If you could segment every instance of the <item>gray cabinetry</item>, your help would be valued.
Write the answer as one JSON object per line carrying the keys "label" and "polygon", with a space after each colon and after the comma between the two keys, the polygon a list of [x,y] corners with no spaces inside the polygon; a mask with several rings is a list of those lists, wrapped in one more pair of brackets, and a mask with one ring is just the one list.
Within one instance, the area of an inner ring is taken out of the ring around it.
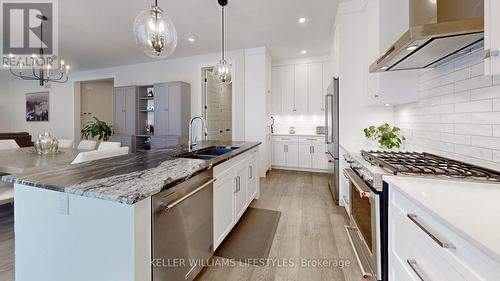
{"label": "gray cabinetry", "polygon": [[187,136],[187,126],[190,116],[190,85],[183,82],[174,82],[170,83],[154,84],[155,102],[155,136]]}
{"label": "gray cabinetry", "polygon": [[113,128],[114,134],[119,135],[134,135],[136,132],[136,111],[137,87],[119,87],[115,88],[113,98]]}

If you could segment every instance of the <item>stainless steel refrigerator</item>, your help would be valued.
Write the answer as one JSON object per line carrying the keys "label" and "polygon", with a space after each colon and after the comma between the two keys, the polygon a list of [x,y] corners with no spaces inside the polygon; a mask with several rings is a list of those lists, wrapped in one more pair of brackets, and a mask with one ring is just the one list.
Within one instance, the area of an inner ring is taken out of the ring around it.
{"label": "stainless steel refrigerator", "polygon": [[327,152],[330,161],[334,163],[334,168],[330,175],[329,186],[334,200],[337,205],[339,204],[339,181],[340,177],[339,172],[339,78],[334,77],[328,89],[325,102],[325,117]]}

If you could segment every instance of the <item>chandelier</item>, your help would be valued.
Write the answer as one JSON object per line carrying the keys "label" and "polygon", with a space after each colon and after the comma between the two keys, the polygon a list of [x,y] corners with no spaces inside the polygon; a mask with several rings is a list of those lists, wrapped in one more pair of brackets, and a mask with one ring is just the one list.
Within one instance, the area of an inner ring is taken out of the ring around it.
{"label": "chandelier", "polygon": [[[37,15],[35,16],[42,21],[40,26],[41,30],[40,37],[40,47],[38,56],[34,53],[31,58],[32,63],[31,72],[30,70],[21,59],[18,61],[17,66],[18,68],[14,71],[11,66],[9,69],[11,74],[21,79],[33,81],[34,80],[38,80],[41,87],[50,82],[59,83],[63,83],[67,82],[69,78],[69,74],[70,66],[65,64],[64,60],[61,60],[58,69],[50,70],[53,68],[52,63],[48,58],[44,58],[43,41],[43,23],[49,19],[43,15]],[[11,58],[14,56],[10,53],[9,57]],[[35,66],[39,66],[36,69]]]}
{"label": "chandelier", "polygon": [[221,84],[225,85],[229,85],[232,79],[231,66],[225,59],[225,28],[224,7],[228,4],[228,0],[218,0],[218,2],[221,7],[221,59],[218,64],[214,67],[213,72],[213,79]]}
{"label": "chandelier", "polygon": [[159,7],[156,0],[155,0],[155,4],[149,9],[143,11],[138,14],[134,22],[134,31],[136,42],[145,53],[147,56],[154,58],[165,58],[171,55],[175,51],[177,44],[177,34],[175,26],[163,9]]}

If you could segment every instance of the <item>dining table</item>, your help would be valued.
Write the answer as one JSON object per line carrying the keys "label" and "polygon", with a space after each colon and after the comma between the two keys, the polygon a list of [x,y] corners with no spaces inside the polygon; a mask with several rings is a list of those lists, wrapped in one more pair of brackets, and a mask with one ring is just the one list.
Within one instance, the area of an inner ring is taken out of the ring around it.
{"label": "dining table", "polygon": [[4,174],[14,174],[23,173],[31,169],[42,167],[70,164],[76,157],[80,153],[88,150],[69,149],[67,148],[60,148],[58,152],[53,154],[47,154],[43,155],[37,154],[33,147],[24,147],[22,148],[0,150],[0,175]]}

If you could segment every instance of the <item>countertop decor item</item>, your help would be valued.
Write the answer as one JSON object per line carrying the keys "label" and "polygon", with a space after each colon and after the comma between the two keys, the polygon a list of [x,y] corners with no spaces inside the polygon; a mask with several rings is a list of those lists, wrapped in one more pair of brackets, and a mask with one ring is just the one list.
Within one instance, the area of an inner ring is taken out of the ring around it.
{"label": "countertop decor item", "polygon": [[221,7],[221,25],[222,29],[221,36],[221,59],[218,64],[214,67],[213,72],[213,76],[214,80],[215,80],[221,84],[229,85],[232,80],[232,75],[231,66],[225,59],[225,26],[224,7],[228,4],[228,0],[218,0],[218,2]]}
{"label": "countertop decor item", "polygon": [[326,126],[317,126],[316,129],[316,134],[321,135],[325,135],[326,133]]}
{"label": "countertop decor item", "polygon": [[176,49],[178,39],[176,29],[173,23],[169,17],[164,11],[163,9],[158,6],[157,0],[155,0],[154,5],[149,9],[141,11],[137,16],[134,22],[134,31],[136,42],[139,46],[149,57],[161,59],[170,56]]}
{"label": "countertop decor item", "polygon": [[[61,83],[67,82],[69,78],[69,65],[65,65],[64,60],[60,60],[60,62],[53,66],[55,54],[48,54],[44,57],[44,50],[43,31],[48,29],[43,27],[45,22],[49,27],[53,25],[53,21],[48,16],[39,14],[35,17],[40,20],[40,47],[38,55],[33,53],[30,58],[16,57],[13,55],[9,55],[10,61],[16,62],[13,64],[7,64],[11,74],[23,80],[38,80],[40,86],[45,86],[48,82]],[[12,66],[18,69],[14,72]],[[27,71],[23,72],[25,68]],[[22,62],[26,62],[26,64]]]}
{"label": "countertop decor item", "polygon": [[38,138],[34,143],[35,152],[42,155],[53,154],[57,153],[59,148],[59,143],[57,139],[51,136],[51,134],[47,132],[44,133],[38,136]]}
{"label": "countertop decor item", "polygon": [[112,133],[112,130],[110,125],[106,124],[106,122],[102,121],[95,117],[94,116],[95,121],[88,124],[81,130],[81,134],[82,138],[88,139],[90,137],[95,138],[93,137],[99,136],[98,140],[107,141],[108,141]]}
{"label": "countertop decor item", "polygon": [[295,126],[294,128],[293,126],[289,128],[289,134],[295,134],[296,132]]}
{"label": "countertop decor item", "polygon": [[377,127],[373,126],[364,129],[365,137],[369,140],[376,141],[381,148],[393,149],[394,148],[400,148],[404,141],[405,137],[400,135],[400,128],[396,127],[392,127],[386,123]]}

